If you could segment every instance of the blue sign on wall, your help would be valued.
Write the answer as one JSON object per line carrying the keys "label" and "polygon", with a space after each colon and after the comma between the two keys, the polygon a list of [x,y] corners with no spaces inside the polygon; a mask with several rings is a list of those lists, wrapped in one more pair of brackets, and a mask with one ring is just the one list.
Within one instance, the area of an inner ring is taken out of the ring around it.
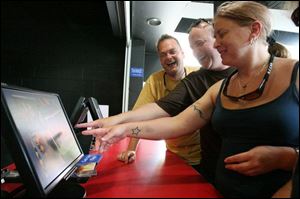
{"label": "blue sign on wall", "polygon": [[144,69],[142,68],[135,67],[131,67],[130,70],[130,77],[139,77],[143,78],[144,76]]}

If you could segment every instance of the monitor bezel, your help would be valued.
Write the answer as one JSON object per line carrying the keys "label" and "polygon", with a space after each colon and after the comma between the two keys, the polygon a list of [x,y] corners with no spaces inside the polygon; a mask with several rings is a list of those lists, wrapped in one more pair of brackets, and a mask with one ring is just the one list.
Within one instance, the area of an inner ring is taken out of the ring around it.
{"label": "monitor bezel", "polygon": [[[76,168],[76,163],[82,158],[84,154],[78,141],[73,128],[70,121],[59,95],[55,93],[48,92],[26,88],[18,86],[1,83],[1,98],[2,108],[5,110],[4,119],[5,122],[9,123],[8,127],[12,133],[8,133],[2,132],[9,145],[8,147],[11,152],[12,157],[18,171],[19,171],[22,181],[22,182],[31,196],[44,197],[51,193],[51,191],[59,185],[62,181],[67,180]],[[39,178],[32,161],[30,160],[28,150],[18,129],[14,121],[5,98],[3,95],[3,89],[10,89],[20,91],[27,92],[44,95],[50,95],[55,96],[58,100],[65,116],[73,136],[79,149],[80,153],[68,166],[61,171],[59,175],[44,188],[40,182]]]}

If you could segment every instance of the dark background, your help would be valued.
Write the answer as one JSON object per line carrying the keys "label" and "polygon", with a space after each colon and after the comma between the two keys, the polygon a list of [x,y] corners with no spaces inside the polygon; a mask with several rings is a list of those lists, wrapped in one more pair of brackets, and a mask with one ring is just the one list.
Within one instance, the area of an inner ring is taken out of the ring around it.
{"label": "dark background", "polygon": [[[105,104],[109,105],[109,115],[114,115],[122,111],[122,101],[125,49],[125,40],[114,36],[113,35],[105,1],[1,1],[1,82],[34,89],[58,93],[61,97],[63,103],[69,116],[80,96],[90,97],[91,96],[97,99],[100,104]],[[1,135],[1,168],[10,160],[5,145]],[[3,121],[3,111],[1,107],[1,134],[10,132],[5,132],[7,128]]]}

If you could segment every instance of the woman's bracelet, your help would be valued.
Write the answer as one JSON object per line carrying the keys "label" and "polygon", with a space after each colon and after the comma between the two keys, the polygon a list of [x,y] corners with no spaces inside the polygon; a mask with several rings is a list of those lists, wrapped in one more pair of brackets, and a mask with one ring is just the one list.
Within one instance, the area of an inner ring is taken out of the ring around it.
{"label": "woman's bracelet", "polygon": [[293,147],[293,149],[295,150],[296,156],[296,160],[293,168],[293,172],[294,174],[298,163],[299,155],[299,147]]}

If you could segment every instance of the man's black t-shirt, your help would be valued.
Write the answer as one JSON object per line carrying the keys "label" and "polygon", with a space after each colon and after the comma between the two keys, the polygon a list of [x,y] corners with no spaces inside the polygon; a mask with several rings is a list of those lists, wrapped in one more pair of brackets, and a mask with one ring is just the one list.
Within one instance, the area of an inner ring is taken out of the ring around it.
{"label": "man's black t-shirt", "polygon": [[[221,71],[214,71],[201,68],[199,70],[191,73],[178,84],[175,89],[170,92],[168,96],[162,98],[155,103],[159,106],[170,115],[174,116],[181,112],[191,105],[205,94],[209,87],[216,83],[218,81],[230,75],[234,70],[233,68],[229,68],[225,70]],[[200,171],[208,181],[213,182],[214,180],[215,170],[219,152],[221,143],[221,140],[219,136],[213,129],[210,123],[200,129],[201,145],[201,156]]]}

